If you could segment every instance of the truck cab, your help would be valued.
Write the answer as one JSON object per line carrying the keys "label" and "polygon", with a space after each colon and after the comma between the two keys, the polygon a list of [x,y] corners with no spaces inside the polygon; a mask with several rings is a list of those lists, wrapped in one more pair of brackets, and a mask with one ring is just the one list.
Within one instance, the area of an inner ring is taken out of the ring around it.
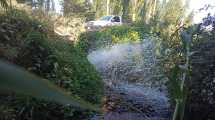
{"label": "truck cab", "polygon": [[104,16],[95,21],[90,21],[85,24],[85,26],[86,30],[91,31],[95,30],[102,27],[111,26],[121,25],[122,23],[122,18],[121,16],[111,15],[109,16]]}

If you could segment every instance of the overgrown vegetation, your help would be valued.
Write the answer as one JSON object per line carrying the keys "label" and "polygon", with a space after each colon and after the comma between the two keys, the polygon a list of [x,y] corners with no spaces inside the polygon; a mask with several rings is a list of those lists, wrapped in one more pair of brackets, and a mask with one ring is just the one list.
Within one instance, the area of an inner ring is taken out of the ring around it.
{"label": "overgrown vegetation", "polygon": [[82,33],[79,38],[80,40],[75,44],[86,51],[90,49],[95,49],[110,46],[114,44],[126,43],[133,42],[137,42],[141,41],[141,39],[145,38],[149,35],[156,36],[156,34],[151,34],[149,30],[148,30],[143,26],[139,26],[139,24],[136,24],[132,25],[125,25],[113,27],[109,27],[103,28],[101,30],[90,32]]}
{"label": "overgrown vegetation", "polygon": [[[192,48],[200,45],[198,44],[204,41],[206,45],[208,40],[209,44],[214,38],[214,28],[210,31],[207,29],[205,29],[205,24],[209,25],[210,24],[214,25],[213,20],[209,20],[210,16],[206,18],[203,24],[189,25],[192,18],[192,13],[186,19],[183,24],[177,26],[173,18],[168,19],[169,17],[165,18],[167,23],[166,23],[161,26],[156,23],[158,25],[148,24],[144,24],[138,23],[130,25],[126,25],[118,27],[104,28],[98,31],[92,32],[85,34],[80,37],[81,41],[80,45],[84,45],[81,47],[84,48],[91,47],[89,48],[103,47],[119,43],[130,42],[136,42],[148,36],[152,36],[154,35],[161,38],[162,46],[165,48],[160,51],[162,55],[162,63],[161,65],[164,69],[164,71],[168,76],[169,81],[168,82],[170,96],[175,110],[172,120],[181,120],[186,119],[193,118],[197,119],[197,117],[191,117],[188,113],[195,113],[193,109],[198,109],[197,107],[193,107],[189,105],[191,100],[197,102],[196,100],[198,99],[195,90],[200,91],[196,87],[192,86],[195,82],[196,77],[192,76],[193,68],[198,66],[191,66],[194,64],[192,60],[192,56],[198,51],[193,50]],[[204,91],[211,95],[213,92],[207,88],[203,87]],[[209,118],[213,118],[214,117],[204,112],[205,117],[207,114]],[[201,86],[203,81],[197,83],[196,86]],[[207,112],[211,113],[212,107],[208,107],[209,111]],[[211,84],[212,77],[209,81],[207,85]],[[178,21],[180,17],[176,17],[175,20],[178,19]],[[177,15],[181,14],[181,10]],[[203,96],[200,97],[204,100]],[[168,13],[165,14],[168,16]],[[195,58],[197,58],[198,54]]]}
{"label": "overgrown vegetation", "polygon": [[[190,1],[174,0],[96,0],[92,2],[85,0],[65,0],[61,3],[63,7],[61,15],[56,15],[54,12],[55,8],[53,0],[9,0],[0,0],[0,58],[4,60],[24,68],[28,73],[22,71],[11,74],[14,75],[25,73],[26,76],[32,73],[44,79],[50,80],[48,83],[57,85],[56,89],[51,89],[45,90],[43,96],[44,100],[37,99],[33,97],[42,98],[32,94],[43,91],[46,87],[40,82],[40,78],[35,78],[29,83],[39,84],[38,91],[33,87],[28,89],[19,84],[19,86],[5,82],[6,78],[0,82],[0,88],[6,87],[11,88],[12,92],[4,91],[0,91],[0,119],[6,120],[17,119],[49,120],[58,119],[86,119],[90,115],[92,111],[83,110],[70,105],[66,106],[58,103],[68,102],[67,98],[78,103],[83,103],[84,107],[95,105],[96,106],[100,105],[103,92],[103,83],[100,76],[87,59],[87,52],[91,50],[110,46],[115,44],[139,42],[145,38],[156,36],[159,42],[160,51],[154,51],[159,53],[160,64],[159,68],[163,68],[161,72],[168,76],[168,84],[169,96],[172,102],[172,106],[175,110],[173,116],[173,120],[193,119],[198,120],[211,119],[215,119],[213,114],[215,106],[214,95],[214,55],[215,23],[214,16],[208,15],[202,24],[195,25],[191,25],[193,13],[185,14]],[[121,26],[109,27],[105,27],[97,31],[89,32],[83,32],[83,25],[84,21],[111,14],[121,15],[125,24]],[[59,99],[51,94],[58,94],[59,87],[65,89],[65,96]],[[30,86],[26,81],[31,78],[18,79]],[[17,84],[17,80],[10,78],[9,82]],[[212,30],[206,28],[210,25]],[[47,97],[54,98],[49,101]],[[6,75],[1,72],[0,76]],[[26,95],[22,93],[25,89]],[[71,94],[74,98],[67,96]],[[37,82],[34,82],[35,79],[39,79]],[[13,94],[17,92],[22,94]],[[12,66],[11,68],[17,69]]]}
{"label": "overgrown vegetation", "polygon": [[[78,48],[73,45],[72,42],[61,37],[54,34],[54,32],[41,23],[36,19],[28,17],[28,15],[24,11],[14,10],[16,11],[9,14],[2,14],[0,19],[1,23],[0,27],[1,37],[1,58],[23,67],[27,70],[43,78],[46,78],[60,87],[65,88],[69,94],[76,97],[92,103],[93,104],[99,104],[103,93],[103,87],[101,79],[96,71],[92,65],[88,61],[85,54]],[[76,114],[77,110],[70,107],[65,107],[58,105],[54,103],[42,102],[41,105],[35,104],[39,102],[38,100],[27,100],[29,98],[21,97],[24,99],[20,99],[10,95],[8,95],[12,97],[14,106],[10,106],[9,103],[1,106],[1,108],[5,110],[2,114],[3,119],[10,119],[10,117],[14,115],[14,119],[27,119],[27,117],[34,119],[38,119],[29,113],[31,111],[36,114],[42,114],[42,111],[34,110],[34,109],[45,109],[49,107],[55,107],[60,109],[52,110],[49,109],[51,113],[46,115],[40,116],[40,119],[51,119],[53,114],[58,114],[54,117],[61,119],[70,119],[75,116],[78,117],[80,113]],[[28,101],[30,105],[25,104],[20,106],[21,108],[17,109],[19,106],[16,102],[26,103]],[[10,109],[13,110],[10,112],[6,111]],[[22,112],[22,108],[24,106],[24,111]],[[20,112],[20,115],[16,114]]]}

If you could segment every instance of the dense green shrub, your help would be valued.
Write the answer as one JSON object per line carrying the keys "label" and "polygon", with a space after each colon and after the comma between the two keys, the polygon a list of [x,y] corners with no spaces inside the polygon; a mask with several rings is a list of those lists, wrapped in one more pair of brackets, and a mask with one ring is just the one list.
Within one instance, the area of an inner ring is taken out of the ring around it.
{"label": "dense green shrub", "polygon": [[[22,11],[16,11],[16,14],[13,14],[13,16],[3,15],[0,16],[0,54],[1,52],[0,58],[16,64],[37,75],[41,77],[49,80],[61,87],[66,89],[69,94],[79,97],[87,101],[95,104],[99,104],[103,93],[103,84],[100,77],[93,66],[88,62],[86,55],[81,49],[75,46],[72,42],[65,39],[61,37],[56,35],[53,31],[48,29],[45,25],[37,21],[33,16],[29,17]],[[26,108],[26,112],[20,114],[25,116],[21,118],[18,114],[19,110],[23,110],[16,107],[27,107],[26,104],[20,106],[18,100],[22,103],[26,103],[27,98],[23,97],[20,101],[16,96],[6,95],[7,97],[11,97],[14,102],[7,102],[3,105],[0,105],[0,108],[4,109],[7,108],[12,110],[11,114],[13,113],[16,119],[25,119],[30,114],[31,110],[35,108],[34,112],[39,113],[36,109],[45,109],[49,112],[54,113],[45,115],[40,119],[48,119],[53,114],[62,114],[55,118],[58,119],[71,119],[71,117],[65,118],[65,114],[69,113],[70,114],[74,113],[70,107],[68,112],[66,112],[63,106],[60,106],[56,104],[52,104],[48,102],[43,102],[40,104],[35,103],[31,100],[27,102],[29,102],[30,110]],[[53,108],[53,110],[47,109],[45,108]],[[14,105],[8,105],[11,103]]]}
{"label": "dense green shrub", "polygon": [[[31,72],[35,73],[40,76],[51,80],[53,79],[56,83],[60,84],[60,86],[68,88],[72,93],[82,97],[92,102],[97,103],[99,102],[102,92],[102,84],[101,79],[92,65],[88,61],[85,54],[79,48],[74,46],[71,41],[66,40],[61,37],[55,35],[46,29],[45,25],[40,24],[37,20],[29,18],[24,14],[15,14],[18,16],[10,18],[5,17],[5,21],[1,21],[3,22],[2,28],[5,33],[1,34],[2,35],[1,43],[8,44],[8,49],[4,51],[6,56],[3,56],[3,58],[9,60],[13,59],[14,63],[15,63],[24,67]],[[13,34],[8,31],[12,30]],[[9,53],[14,53],[10,56]],[[7,23],[8,20],[11,23]],[[11,50],[7,51],[11,48]]]}
{"label": "dense green shrub", "polygon": [[76,45],[86,51],[90,48],[99,48],[108,46],[113,44],[124,43],[133,42],[137,42],[149,34],[149,29],[148,31],[146,26],[146,28],[142,25],[143,26],[138,26],[138,24],[134,24],[132,25],[125,25],[119,26],[107,27],[100,29],[99,30],[90,32],[82,33],[79,38],[80,39],[77,43]]}
{"label": "dense green shrub", "polygon": [[56,38],[55,39],[49,40],[46,45],[48,46],[46,47],[50,46],[50,48],[53,52],[53,56],[55,56],[56,60],[54,64],[55,66],[54,71],[55,69],[56,75],[55,81],[63,87],[69,90],[74,94],[76,94],[84,99],[94,103],[99,103],[103,92],[101,79],[95,69],[89,62],[86,58],[86,54],[82,52],[79,48],[73,46],[70,42],[71,41],[63,41]]}

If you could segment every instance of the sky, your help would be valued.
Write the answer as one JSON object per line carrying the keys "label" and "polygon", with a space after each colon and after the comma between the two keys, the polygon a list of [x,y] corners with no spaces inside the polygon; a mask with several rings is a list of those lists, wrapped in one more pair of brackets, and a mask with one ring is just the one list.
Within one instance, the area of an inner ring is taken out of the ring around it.
{"label": "sky", "polygon": [[198,23],[202,21],[201,20],[210,12],[212,16],[213,15],[215,14],[215,7],[212,9],[208,9],[208,11],[204,11],[198,12],[198,9],[202,8],[207,4],[212,4],[210,5],[215,6],[215,0],[190,0],[190,7],[189,12],[193,10],[195,12],[194,17],[194,23]]}
{"label": "sky", "polygon": [[[195,12],[194,19],[194,23],[198,23],[201,22],[202,19],[206,16],[207,16],[208,12],[211,12],[213,16],[215,14],[215,7],[214,8],[214,9],[209,9],[208,11],[204,11],[198,12],[198,9],[202,8],[205,6],[203,5],[210,4],[213,6],[215,6],[215,2],[215,0],[190,0],[190,7],[188,11],[189,12],[193,11]],[[54,0],[55,2],[56,12],[60,13],[62,12],[60,12],[62,8],[60,4],[61,3],[59,2],[63,0]],[[89,0],[92,1],[94,0]]]}
{"label": "sky", "polygon": [[60,2],[63,0],[54,0],[55,4],[55,9],[57,13],[62,13],[61,10],[62,12],[62,7]]}

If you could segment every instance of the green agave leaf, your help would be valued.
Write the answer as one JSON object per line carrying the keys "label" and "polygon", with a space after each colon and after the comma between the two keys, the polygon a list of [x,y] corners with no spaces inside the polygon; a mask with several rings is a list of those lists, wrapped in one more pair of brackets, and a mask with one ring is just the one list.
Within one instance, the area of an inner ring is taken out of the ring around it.
{"label": "green agave leaf", "polygon": [[169,76],[169,82],[168,82],[170,94],[173,99],[180,99],[182,95],[181,88],[180,90],[180,85],[181,83],[179,78],[181,70],[180,72],[180,70],[179,66],[176,66],[173,68],[172,69]]}
{"label": "green agave leaf", "polygon": [[99,112],[99,107],[93,105],[85,101],[69,95],[62,89],[61,89],[50,82],[48,80],[42,79],[31,74],[14,65],[13,65],[0,61],[0,90],[6,90],[15,92],[21,94],[27,95],[41,99],[43,99],[49,101],[54,101],[61,104],[67,105],[71,105],[78,108],[87,110],[91,110]]}
{"label": "green agave leaf", "polygon": [[186,49],[187,46],[190,46],[192,38],[192,35],[190,34],[186,31],[182,31],[181,33],[182,43],[184,49]]}

